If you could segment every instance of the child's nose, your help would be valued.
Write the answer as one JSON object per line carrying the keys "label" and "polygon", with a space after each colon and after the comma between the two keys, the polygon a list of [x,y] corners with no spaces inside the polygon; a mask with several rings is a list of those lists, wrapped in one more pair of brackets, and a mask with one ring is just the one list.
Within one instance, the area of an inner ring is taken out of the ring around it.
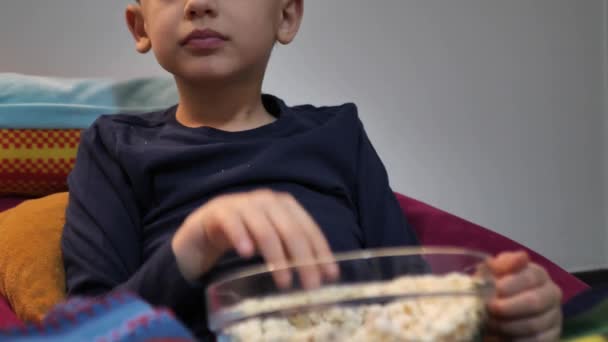
{"label": "child's nose", "polygon": [[217,15],[217,0],[187,0],[184,10],[185,18],[192,19],[205,16],[212,16],[212,17]]}

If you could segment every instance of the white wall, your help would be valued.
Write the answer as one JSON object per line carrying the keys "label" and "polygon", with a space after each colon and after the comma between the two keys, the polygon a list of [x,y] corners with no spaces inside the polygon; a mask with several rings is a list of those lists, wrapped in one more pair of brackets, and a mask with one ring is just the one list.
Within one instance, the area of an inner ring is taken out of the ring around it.
{"label": "white wall", "polygon": [[604,177],[604,212],[606,231],[606,253],[608,259],[608,0],[604,0],[604,63],[603,67],[604,85],[604,132],[603,136],[604,142],[604,167],[603,171]]}
{"label": "white wall", "polygon": [[[605,219],[604,182],[604,130],[603,33],[604,1],[540,0],[343,0],[308,1],[304,28],[296,44],[276,51],[265,89],[286,98],[290,103],[311,102],[325,104],[356,100],[369,133],[390,172],[394,188],[493,229],[530,246],[571,270],[607,266],[608,227]],[[0,70],[68,76],[111,76],[121,78],[162,73],[150,56],[140,57],[133,50],[121,16],[126,0],[83,1],[75,0],[10,0],[0,9]]]}

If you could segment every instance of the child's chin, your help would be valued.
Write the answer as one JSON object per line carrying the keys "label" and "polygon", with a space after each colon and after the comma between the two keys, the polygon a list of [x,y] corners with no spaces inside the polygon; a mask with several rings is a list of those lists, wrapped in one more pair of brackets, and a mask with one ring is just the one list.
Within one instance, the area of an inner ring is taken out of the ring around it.
{"label": "child's chin", "polygon": [[179,78],[180,78],[189,82],[219,82],[238,78],[238,72],[230,70],[222,70],[222,68],[198,68],[183,71],[179,73]]}

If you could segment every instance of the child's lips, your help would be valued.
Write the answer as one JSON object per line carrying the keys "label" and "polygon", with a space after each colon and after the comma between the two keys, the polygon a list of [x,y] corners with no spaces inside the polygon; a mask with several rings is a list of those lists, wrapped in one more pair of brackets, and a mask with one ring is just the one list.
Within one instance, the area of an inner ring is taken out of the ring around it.
{"label": "child's lips", "polygon": [[220,38],[212,37],[210,38],[198,38],[190,39],[186,42],[185,46],[189,48],[196,49],[207,50],[216,49],[222,46],[226,41]]}
{"label": "child's lips", "polygon": [[200,50],[209,50],[216,49],[220,47],[227,41],[227,37],[215,31],[208,29],[203,30],[195,30],[190,33],[186,38],[182,40],[181,45],[182,45],[191,49]]}

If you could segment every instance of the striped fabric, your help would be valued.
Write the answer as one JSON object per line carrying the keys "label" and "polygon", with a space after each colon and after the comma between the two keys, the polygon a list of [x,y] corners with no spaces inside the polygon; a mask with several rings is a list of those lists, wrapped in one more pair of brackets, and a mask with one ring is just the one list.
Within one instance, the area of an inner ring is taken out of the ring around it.
{"label": "striped fabric", "polygon": [[67,190],[67,176],[74,166],[80,135],[80,129],[43,129],[39,130],[21,129],[0,129],[0,196],[16,195],[25,196],[42,196]]}

